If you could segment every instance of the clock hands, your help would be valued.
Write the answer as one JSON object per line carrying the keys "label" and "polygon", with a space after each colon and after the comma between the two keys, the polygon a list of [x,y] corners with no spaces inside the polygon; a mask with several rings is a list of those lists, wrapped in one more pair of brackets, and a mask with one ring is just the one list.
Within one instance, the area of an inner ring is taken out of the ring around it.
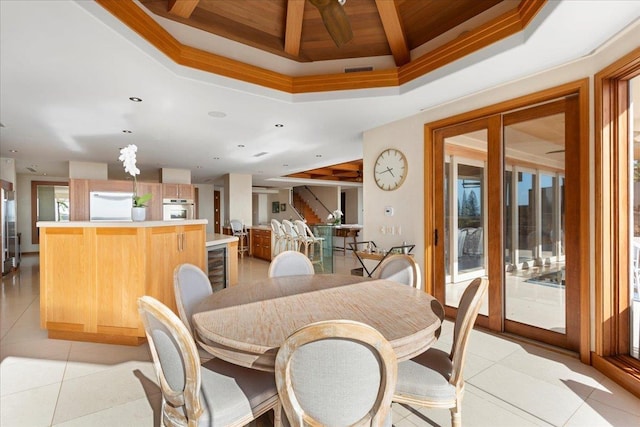
{"label": "clock hands", "polygon": [[386,172],[390,173],[391,176],[395,177],[395,176],[392,171],[392,168],[387,167],[386,170],[380,172],[376,172],[379,174],[386,173]]}

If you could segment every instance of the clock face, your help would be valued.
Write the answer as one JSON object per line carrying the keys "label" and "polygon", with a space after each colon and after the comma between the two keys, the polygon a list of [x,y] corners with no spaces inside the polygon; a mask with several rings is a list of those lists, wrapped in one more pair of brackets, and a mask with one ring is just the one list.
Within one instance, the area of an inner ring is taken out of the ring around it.
{"label": "clock face", "polygon": [[386,149],[377,158],[374,168],[374,177],[377,185],[380,188],[387,191],[394,190],[400,186],[406,177],[408,170],[407,161],[403,153],[395,149]]}

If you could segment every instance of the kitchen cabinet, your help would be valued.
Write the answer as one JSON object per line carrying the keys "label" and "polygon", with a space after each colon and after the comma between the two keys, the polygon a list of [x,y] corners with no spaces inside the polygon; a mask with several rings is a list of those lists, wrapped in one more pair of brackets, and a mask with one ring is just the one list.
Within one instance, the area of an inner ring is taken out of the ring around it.
{"label": "kitchen cabinet", "polygon": [[251,253],[254,257],[266,260],[271,262],[271,230],[267,229],[250,228]]}
{"label": "kitchen cabinet", "polygon": [[145,341],[145,334],[137,309],[137,298],[143,295],[151,295],[176,311],[173,287],[173,271],[177,265],[188,261],[206,271],[205,235],[206,220],[195,220],[179,226],[172,224],[166,225],[162,222],[147,222],[133,225],[129,223],[103,223],[99,225],[90,222],[44,223],[40,227],[40,311],[41,327],[48,330],[49,338],[136,345]]}
{"label": "kitchen cabinet", "polygon": [[177,313],[173,288],[173,272],[178,265],[187,262],[196,265],[206,272],[205,228],[198,225],[180,225],[165,227],[154,227],[149,232],[149,238],[151,250],[149,257],[149,267],[148,294],[163,302],[175,312]]}
{"label": "kitchen cabinet", "polygon": [[162,184],[163,190],[163,199],[186,199],[195,200],[195,190],[193,185],[189,184],[167,184]]}

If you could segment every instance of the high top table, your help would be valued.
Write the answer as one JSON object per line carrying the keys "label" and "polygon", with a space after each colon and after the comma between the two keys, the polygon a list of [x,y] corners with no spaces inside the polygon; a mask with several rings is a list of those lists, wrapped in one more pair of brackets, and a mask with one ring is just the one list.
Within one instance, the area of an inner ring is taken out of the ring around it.
{"label": "high top table", "polygon": [[301,327],[314,322],[326,320],[347,319],[363,322],[377,329],[391,344],[399,361],[410,359],[428,349],[436,340],[436,332],[440,326],[440,320],[431,308],[441,304],[430,295],[411,287],[387,280],[373,280],[357,276],[330,274],[302,275],[267,279],[249,284],[242,284],[213,293],[196,306],[192,320],[197,333],[196,339],[210,354],[237,365],[265,371],[273,371],[277,352],[288,336]]}

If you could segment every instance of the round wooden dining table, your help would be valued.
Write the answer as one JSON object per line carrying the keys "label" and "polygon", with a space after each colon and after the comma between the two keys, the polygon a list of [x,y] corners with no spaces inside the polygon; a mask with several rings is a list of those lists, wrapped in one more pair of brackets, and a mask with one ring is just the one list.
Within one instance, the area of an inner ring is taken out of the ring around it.
{"label": "round wooden dining table", "polygon": [[390,342],[395,351],[398,361],[407,360],[427,350],[436,340],[436,332],[440,326],[440,320],[433,309],[441,303],[424,291],[388,280],[374,280],[358,276],[331,274],[316,274],[312,275],[271,278],[223,289],[207,297],[196,306],[192,319],[199,344],[212,355],[237,365],[265,371],[274,371],[275,359],[277,352],[288,336],[301,327],[318,321],[344,319],[362,322],[375,328]]}

